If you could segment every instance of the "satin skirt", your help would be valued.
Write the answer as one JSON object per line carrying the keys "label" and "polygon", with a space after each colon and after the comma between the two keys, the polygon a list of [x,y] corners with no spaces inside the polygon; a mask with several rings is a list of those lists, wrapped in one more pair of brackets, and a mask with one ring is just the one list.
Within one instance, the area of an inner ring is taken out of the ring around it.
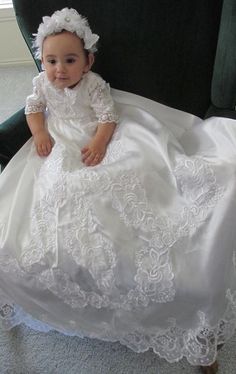
{"label": "satin skirt", "polygon": [[62,122],[49,118],[49,129],[55,141],[52,151],[48,157],[38,157],[31,139],[23,146],[0,175],[0,315],[3,328],[9,329],[23,322],[30,327],[45,332],[53,329],[67,334],[120,342],[137,352],[144,352],[150,348],[170,362],[179,361],[184,355],[192,365],[209,365],[216,359],[217,345],[223,343],[234,334],[236,323],[236,120],[215,117],[205,120],[129,93],[113,90],[112,93],[121,119],[101,164],[86,168],[81,159],[80,149],[89,138],[85,135],[64,129]]}

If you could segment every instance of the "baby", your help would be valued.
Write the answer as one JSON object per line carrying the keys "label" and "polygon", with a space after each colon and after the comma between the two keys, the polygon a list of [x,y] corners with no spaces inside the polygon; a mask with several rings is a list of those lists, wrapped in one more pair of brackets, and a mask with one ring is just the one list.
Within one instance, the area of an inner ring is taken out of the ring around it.
{"label": "baby", "polygon": [[[34,79],[34,93],[27,98],[25,111],[28,125],[32,133],[37,152],[41,156],[49,156],[55,140],[54,132],[56,122],[56,137],[65,137],[65,131],[63,127],[67,126],[67,132],[72,128],[83,128],[83,132],[87,132],[85,128],[87,122],[90,136],[91,134],[91,123],[97,122],[92,135],[81,148],[82,160],[86,166],[94,166],[101,162],[106,152],[107,147],[115,129],[117,119],[112,98],[109,92],[109,88],[100,76],[90,71],[94,61],[94,53],[96,49],[96,43],[99,38],[98,35],[92,33],[87,20],[79,15],[76,10],[66,8],[60,11],[56,11],[51,17],[45,17],[39,27],[34,43],[37,58],[41,59],[44,72]],[[65,94],[64,103],[70,97],[72,101],[63,107],[67,113],[63,113],[58,97],[62,98]],[[73,132],[72,139],[80,135]],[[68,106],[70,106],[71,115],[68,116]],[[59,130],[57,122],[62,123]],[[48,116],[44,116],[47,107]],[[63,121],[57,121],[59,116]],[[60,107],[58,111],[54,109]]]}

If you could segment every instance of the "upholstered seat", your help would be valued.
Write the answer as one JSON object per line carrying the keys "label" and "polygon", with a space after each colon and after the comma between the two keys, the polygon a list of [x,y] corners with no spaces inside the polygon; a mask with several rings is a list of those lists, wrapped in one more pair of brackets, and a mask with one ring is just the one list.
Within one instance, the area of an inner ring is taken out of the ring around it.
{"label": "upholstered seat", "polygon": [[[32,34],[36,32],[43,16],[50,15],[56,10],[65,7],[73,7],[88,18],[93,30],[101,37],[95,65],[93,70],[101,74],[105,80],[109,82],[113,88],[134,93],[203,118],[214,116],[222,116],[236,119],[235,107],[236,101],[236,50],[235,46],[236,34],[236,0],[195,0],[191,2],[187,0],[176,1],[172,0],[112,0],[89,1],[83,0],[53,0],[49,2],[45,0],[13,0],[17,20],[21,32],[33,56],[31,44]],[[0,125],[0,164],[4,167],[17,151],[31,135],[22,109],[13,115]],[[35,61],[39,70],[41,69],[41,61]]]}

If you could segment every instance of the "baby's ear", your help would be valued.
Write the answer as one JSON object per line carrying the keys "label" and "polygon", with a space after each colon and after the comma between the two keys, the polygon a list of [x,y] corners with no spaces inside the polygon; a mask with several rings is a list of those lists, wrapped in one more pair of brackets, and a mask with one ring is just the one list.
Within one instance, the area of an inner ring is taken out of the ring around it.
{"label": "baby's ear", "polygon": [[89,53],[88,58],[87,56],[88,61],[86,66],[85,67],[84,72],[88,72],[91,68],[94,62],[94,55],[93,53]]}
{"label": "baby's ear", "polygon": [[43,56],[41,59],[41,70],[44,71],[45,70]]}

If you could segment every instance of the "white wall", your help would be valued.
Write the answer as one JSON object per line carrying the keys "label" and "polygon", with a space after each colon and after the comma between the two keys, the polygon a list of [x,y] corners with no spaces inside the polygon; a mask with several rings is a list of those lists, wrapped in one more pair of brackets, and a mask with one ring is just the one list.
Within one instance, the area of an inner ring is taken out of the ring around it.
{"label": "white wall", "polygon": [[15,17],[13,9],[11,6],[5,7],[0,5],[0,66],[12,65],[27,64],[33,64],[33,60],[27,48],[23,38],[18,27]]}

